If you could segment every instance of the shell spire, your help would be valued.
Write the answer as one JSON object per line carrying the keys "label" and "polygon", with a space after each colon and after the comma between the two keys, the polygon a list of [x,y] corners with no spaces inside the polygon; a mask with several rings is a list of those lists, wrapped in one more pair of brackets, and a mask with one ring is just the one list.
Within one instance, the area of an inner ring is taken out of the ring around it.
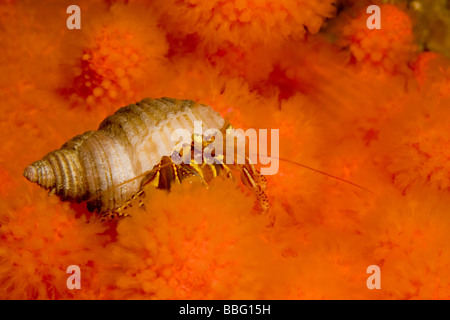
{"label": "shell spire", "polygon": [[49,161],[44,158],[44,159],[36,161],[26,168],[23,173],[24,177],[28,179],[31,182],[36,183],[40,186],[46,189],[51,189],[55,188],[56,184],[55,174],[53,169]]}
{"label": "shell spire", "polygon": [[28,179],[30,182],[34,182],[33,183],[38,181],[38,173],[36,168],[35,165],[32,164],[26,168],[25,169],[23,173],[24,177]]}
{"label": "shell spire", "polygon": [[92,135],[90,131],[82,135],[77,136],[67,142],[59,149],[51,152],[46,155],[40,160],[34,162],[24,170],[23,174],[25,178],[52,192],[54,192],[64,200],[70,199],[80,201],[88,196],[84,176],[84,171],[81,164],[78,149],[82,142]]}

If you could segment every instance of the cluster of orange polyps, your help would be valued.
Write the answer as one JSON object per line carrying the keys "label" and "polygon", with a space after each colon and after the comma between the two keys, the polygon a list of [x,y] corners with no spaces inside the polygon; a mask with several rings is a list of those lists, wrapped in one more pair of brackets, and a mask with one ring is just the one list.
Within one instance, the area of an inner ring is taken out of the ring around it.
{"label": "cluster of orange polyps", "polygon": [[[261,0],[258,12],[239,7],[243,1],[201,3],[196,6],[190,2],[156,1],[149,5],[134,3],[82,2],[82,30],[61,30],[68,15],[40,2],[31,6],[21,2],[1,3],[1,39],[7,42],[0,63],[6,71],[0,75],[1,97],[5,107],[0,120],[0,179],[0,241],[0,297],[27,299],[118,298],[189,299],[328,298],[449,298],[450,234],[446,128],[450,72],[447,59],[431,53],[416,54],[410,32],[411,20],[398,6],[379,5],[386,19],[381,30],[367,30],[365,11],[347,5],[338,17],[327,20],[328,28],[318,35],[295,29],[304,24],[314,33],[330,15],[333,1]],[[146,209],[130,208],[131,217],[116,224],[104,224],[87,214],[84,205],[67,204],[24,181],[22,168],[82,131],[95,130],[103,118],[118,108],[146,97],[183,97],[210,105],[237,128],[280,129],[280,157],[299,162],[368,187],[373,194],[281,161],[278,174],[268,178],[268,193],[276,220],[274,227],[268,229],[266,217],[255,214],[253,196],[231,180],[216,178],[207,189],[195,183],[174,187],[170,193],[154,190],[143,199]],[[75,264],[81,268],[81,290],[66,288],[67,267]],[[367,289],[367,266],[379,265],[381,273],[381,290]],[[234,22],[235,8],[240,19],[251,13],[260,16],[246,25]],[[289,17],[282,12],[287,8],[302,8]],[[99,78],[84,90],[91,72]],[[233,26],[218,33],[217,24]],[[215,15],[210,23],[202,22],[205,16]],[[86,101],[91,94],[94,102],[86,109]],[[326,36],[334,37],[334,44],[325,40]],[[74,89],[69,94],[60,87]]]}

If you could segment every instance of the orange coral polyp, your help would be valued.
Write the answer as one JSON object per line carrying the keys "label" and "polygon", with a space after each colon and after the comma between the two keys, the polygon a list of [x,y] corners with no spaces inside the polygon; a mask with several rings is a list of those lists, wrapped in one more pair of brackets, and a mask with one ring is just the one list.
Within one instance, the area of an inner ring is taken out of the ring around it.
{"label": "orange coral polyp", "polygon": [[[154,2],[153,6],[160,16],[160,21],[170,33],[177,33],[188,34],[195,33],[199,34],[203,45],[214,51],[222,45],[229,43],[248,48],[251,44],[263,43],[268,44],[275,41],[280,41],[286,38],[301,39],[305,33],[304,26],[311,33],[317,33],[324,19],[333,16],[334,12],[333,1],[314,1],[292,0],[275,1],[271,0],[247,0],[225,1],[219,0],[203,2],[179,1],[172,0],[163,2],[158,1]],[[174,10],[167,10],[167,8],[174,8]]]}
{"label": "orange coral polyp", "polygon": [[[381,29],[368,29],[366,25],[367,16],[365,9],[361,10],[356,18],[351,18],[342,27],[343,39],[337,40],[346,46],[350,46],[350,50],[357,61],[367,61],[380,66],[391,72],[407,72],[407,65],[414,60],[416,47],[414,39],[411,20],[407,13],[393,5],[386,4],[379,7],[383,17]],[[399,65],[398,62],[403,62],[403,65]],[[401,61],[396,57],[402,57]]]}

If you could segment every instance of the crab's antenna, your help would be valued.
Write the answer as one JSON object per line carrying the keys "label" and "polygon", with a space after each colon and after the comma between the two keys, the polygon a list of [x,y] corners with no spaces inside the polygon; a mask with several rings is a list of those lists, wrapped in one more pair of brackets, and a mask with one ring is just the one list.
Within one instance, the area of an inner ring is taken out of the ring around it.
{"label": "crab's antenna", "polygon": [[276,159],[282,161],[301,167],[326,176],[334,179],[348,184],[373,194],[374,192],[371,190],[365,187],[348,180],[339,177],[328,173],[321,170],[316,169],[298,162],[278,157],[269,156],[263,155],[258,155],[260,156],[268,158]]}
{"label": "crab's antenna", "polygon": [[[348,184],[373,194],[374,192],[365,187],[362,186],[351,181],[336,176],[328,173],[324,171],[316,169],[298,162],[278,157],[257,154],[251,153],[253,154],[246,154],[246,158],[249,158],[251,156],[256,156],[263,157],[271,159],[275,159],[289,163],[312,171],[326,176],[334,179]],[[228,129],[232,128],[231,124],[226,119],[223,128],[222,127],[222,132],[226,131]]]}

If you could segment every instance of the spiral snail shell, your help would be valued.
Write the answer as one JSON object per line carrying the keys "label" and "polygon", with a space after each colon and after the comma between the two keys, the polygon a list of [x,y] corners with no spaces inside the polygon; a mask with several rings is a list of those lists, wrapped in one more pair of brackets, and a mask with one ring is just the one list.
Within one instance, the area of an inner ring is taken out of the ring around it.
{"label": "spiral snail shell", "polygon": [[102,212],[113,210],[121,206],[135,194],[139,191],[142,179],[133,179],[152,169],[160,160],[164,156],[170,156],[176,141],[171,140],[172,131],[179,128],[187,129],[192,135],[194,128],[194,121],[200,121],[210,128],[221,128],[224,124],[224,119],[210,107],[187,100],[180,100],[168,98],[154,99],[147,98],[137,103],[121,108],[102,122],[97,131],[89,131],[74,137],[63,145],[60,149],[50,152],[40,160],[34,162],[24,170],[24,176],[29,180],[48,190],[55,193],[63,200],[73,200],[78,202],[88,200],[88,208],[92,211],[97,209]]}

